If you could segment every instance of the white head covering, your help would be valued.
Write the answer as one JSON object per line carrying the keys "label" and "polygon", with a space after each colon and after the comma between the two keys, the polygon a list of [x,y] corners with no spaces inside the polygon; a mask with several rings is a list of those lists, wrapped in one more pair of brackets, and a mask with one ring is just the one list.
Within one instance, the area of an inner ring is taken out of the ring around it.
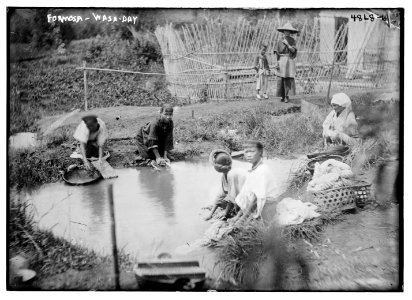
{"label": "white head covering", "polygon": [[349,106],[351,106],[351,101],[349,97],[344,93],[338,93],[332,96],[331,104],[335,104],[346,108]]}
{"label": "white head covering", "polygon": [[345,108],[344,109],[344,110],[340,112],[339,116],[336,115],[336,119],[334,123],[336,129],[340,131],[345,131],[345,128],[348,116],[352,111],[352,103],[350,99],[346,94],[342,93],[339,93],[332,96],[331,104],[335,104]]}
{"label": "white head covering", "polygon": [[352,103],[350,99],[345,93],[339,93],[332,96],[331,104],[335,104],[345,108],[338,116],[334,110],[328,115],[323,125],[324,133],[328,130],[333,129],[331,130],[336,130],[341,132],[345,132],[351,127],[357,127],[356,121],[352,118],[347,118],[352,112]]}

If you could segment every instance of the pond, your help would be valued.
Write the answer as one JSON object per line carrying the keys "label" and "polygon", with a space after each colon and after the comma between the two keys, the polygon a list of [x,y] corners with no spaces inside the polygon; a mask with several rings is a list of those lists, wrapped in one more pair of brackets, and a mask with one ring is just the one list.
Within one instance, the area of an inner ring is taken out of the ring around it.
{"label": "pond", "polygon": [[[111,249],[110,220],[108,197],[108,185],[113,184],[117,240],[118,247],[126,252],[140,257],[144,257],[164,252],[174,253],[175,248],[200,238],[210,224],[202,219],[209,211],[201,209],[212,204],[220,181],[220,176],[208,162],[177,162],[172,164],[171,168],[159,172],[148,168],[130,168],[117,170],[119,177],[115,179],[102,180],[95,184],[84,186],[71,186],[61,182],[45,185],[30,194],[30,200],[33,204],[35,219],[38,223],[40,228],[51,230],[54,234],[103,254],[109,254]],[[280,182],[285,183],[287,179],[287,175],[293,161],[277,160],[266,161],[271,167]],[[249,164],[241,161],[234,161],[234,168],[249,168]]]}

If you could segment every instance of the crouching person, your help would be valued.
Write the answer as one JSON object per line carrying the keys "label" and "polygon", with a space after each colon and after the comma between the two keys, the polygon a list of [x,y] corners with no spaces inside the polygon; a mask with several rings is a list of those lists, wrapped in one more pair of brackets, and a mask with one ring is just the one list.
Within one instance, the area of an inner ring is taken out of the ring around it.
{"label": "crouching person", "polygon": [[239,194],[236,198],[235,201],[241,210],[234,219],[234,222],[242,223],[245,220],[251,215],[255,218],[261,217],[263,212],[268,216],[262,219],[270,219],[274,214],[276,207],[276,201],[280,193],[280,189],[272,173],[267,165],[263,161],[263,145],[257,141],[248,141],[245,145],[245,159],[252,164],[251,168],[248,172],[245,182]]}
{"label": "crouching person", "polygon": [[94,115],[90,115],[83,117],[81,122],[78,126],[73,136],[80,144],[80,148],[82,156],[83,161],[86,168],[91,171],[92,167],[88,159],[94,157],[99,159],[99,163],[103,162],[102,161],[103,153],[103,147],[107,139],[107,129],[105,123],[99,118]]}
{"label": "crouching person", "polygon": [[347,145],[353,145],[357,143],[358,139],[358,125],[356,119],[355,114],[352,109],[352,103],[350,99],[346,94],[342,93],[337,94],[333,95],[331,102],[333,109],[326,118],[323,124],[323,129],[324,147],[327,148],[330,144]]}
{"label": "crouching person", "polygon": [[239,193],[244,183],[246,178],[246,174],[243,170],[239,169],[232,169],[232,160],[230,154],[224,150],[219,150],[219,149],[211,152],[209,160],[215,169],[218,173],[222,173],[221,182],[219,187],[219,191],[214,205],[209,215],[205,219],[206,221],[211,219],[216,210],[220,206],[226,208],[225,212],[224,219],[227,219],[230,215],[231,211],[237,206],[235,202],[235,198]]}
{"label": "crouching person", "polygon": [[137,150],[141,159],[148,160],[146,159],[155,160],[158,165],[163,166],[169,163],[168,152],[173,149],[173,129],[174,125],[172,120],[173,114],[173,106],[166,104],[161,107],[160,116],[140,128],[137,135]]}

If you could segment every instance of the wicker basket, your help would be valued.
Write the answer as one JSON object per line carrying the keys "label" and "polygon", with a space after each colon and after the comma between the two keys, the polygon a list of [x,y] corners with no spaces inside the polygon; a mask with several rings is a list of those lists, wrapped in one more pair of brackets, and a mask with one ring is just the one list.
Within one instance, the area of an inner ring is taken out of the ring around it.
{"label": "wicker basket", "polygon": [[355,193],[355,201],[357,206],[361,208],[362,208],[372,200],[371,197],[371,184],[365,181],[360,181],[359,183],[353,186],[352,187]]}
{"label": "wicker basket", "polygon": [[364,207],[368,201],[370,197],[370,188],[371,184],[367,182],[361,181],[354,185],[330,189],[312,193],[314,194],[314,204],[318,206],[320,210],[346,210],[353,209],[357,207]]}

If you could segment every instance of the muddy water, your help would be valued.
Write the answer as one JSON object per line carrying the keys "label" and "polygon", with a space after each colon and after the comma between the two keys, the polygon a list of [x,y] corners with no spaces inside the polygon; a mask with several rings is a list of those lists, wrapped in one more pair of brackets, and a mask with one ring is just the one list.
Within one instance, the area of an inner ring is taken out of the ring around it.
{"label": "muddy water", "polygon": [[[113,184],[114,199],[118,246],[126,252],[139,256],[155,255],[161,252],[167,252],[172,253],[176,247],[200,238],[209,225],[201,218],[208,212],[201,208],[212,204],[217,187],[220,181],[220,176],[207,162],[178,162],[172,164],[171,168],[158,172],[148,168],[122,169],[117,170],[119,177],[115,179],[103,180],[95,184],[84,186],[72,186],[62,183],[48,184],[31,194],[30,198],[33,204],[35,217],[41,228],[52,230],[54,234],[102,253],[110,253],[110,229],[109,208],[107,194],[108,184]],[[280,182],[284,182],[291,165],[292,161],[272,160],[267,162],[271,167]],[[239,168],[248,168],[249,164],[235,160],[234,167]]]}

